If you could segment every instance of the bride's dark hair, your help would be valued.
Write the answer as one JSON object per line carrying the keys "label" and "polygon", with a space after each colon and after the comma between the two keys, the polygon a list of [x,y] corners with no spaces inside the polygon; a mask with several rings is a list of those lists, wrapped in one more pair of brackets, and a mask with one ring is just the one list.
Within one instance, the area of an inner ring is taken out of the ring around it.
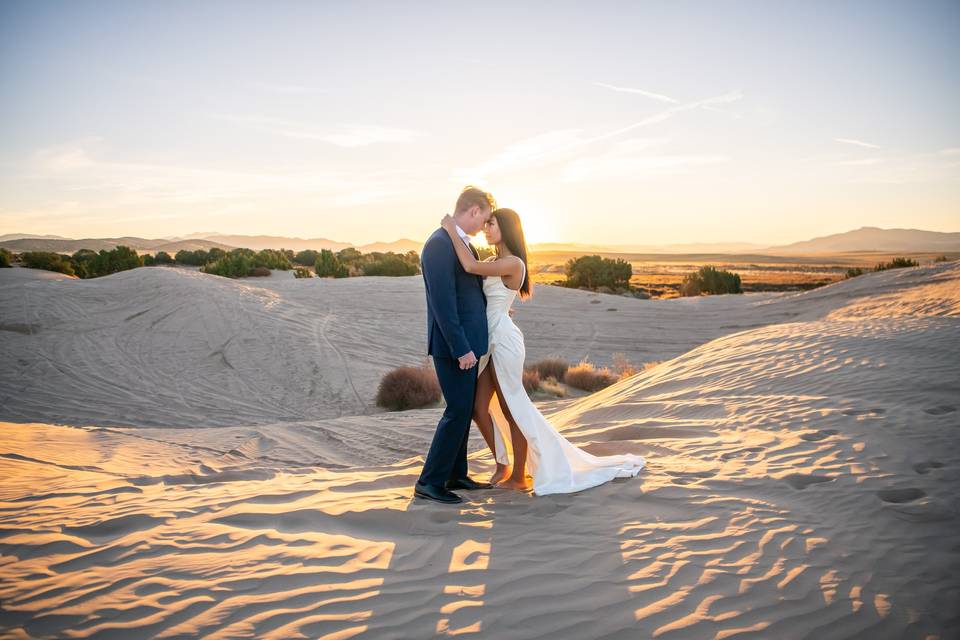
{"label": "bride's dark hair", "polygon": [[518,214],[513,209],[501,208],[493,211],[492,216],[496,218],[501,234],[501,239],[512,254],[520,258],[524,264],[524,278],[519,291],[521,299],[527,299],[532,295],[527,256],[527,247],[523,230]]}

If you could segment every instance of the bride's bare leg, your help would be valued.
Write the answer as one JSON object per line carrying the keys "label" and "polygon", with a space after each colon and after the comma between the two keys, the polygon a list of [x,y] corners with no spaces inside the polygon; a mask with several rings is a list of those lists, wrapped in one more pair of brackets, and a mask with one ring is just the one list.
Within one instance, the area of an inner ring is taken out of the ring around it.
{"label": "bride's bare leg", "polygon": [[494,458],[496,469],[490,478],[489,483],[495,484],[507,476],[509,467],[496,461],[497,455],[494,434],[494,424],[489,412],[490,405],[494,391],[493,380],[491,374],[491,367],[489,363],[478,377],[474,407],[473,418]]}
{"label": "bride's bare leg", "polygon": [[493,358],[491,357],[485,369],[490,370],[493,383],[502,412],[509,422],[513,449],[513,464],[512,471],[509,477],[497,485],[501,487],[521,490],[525,491],[530,489],[531,485],[525,473],[526,460],[528,444],[526,439],[510,412],[499,385],[493,365]]}

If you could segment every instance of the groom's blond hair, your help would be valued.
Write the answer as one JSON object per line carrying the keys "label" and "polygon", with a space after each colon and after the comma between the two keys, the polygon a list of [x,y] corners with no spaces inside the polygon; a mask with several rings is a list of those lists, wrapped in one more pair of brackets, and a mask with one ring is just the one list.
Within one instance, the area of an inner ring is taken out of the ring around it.
{"label": "groom's blond hair", "polygon": [[468,185],[463,189],[456,202],[455,213],[459,214],[464,212],[475,205],[482,207],[488,206],[492,212],[497,206],[496,202],[491,193],[482,190],[477,187]]}

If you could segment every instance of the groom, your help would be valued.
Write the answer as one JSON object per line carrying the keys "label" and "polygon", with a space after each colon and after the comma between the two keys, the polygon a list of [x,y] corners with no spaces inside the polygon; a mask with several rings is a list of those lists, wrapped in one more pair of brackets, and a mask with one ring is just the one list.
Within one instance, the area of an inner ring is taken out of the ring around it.
{"label": "groom", "polygon": [[[439,422],[414,492],[416,497],[447,503],[460,503],[463,499],[450,489],[488,489],[493,485],[472,480],[467,475],[467,445],[477,379],[477,359],[488,351],[488,334],[485,299],[481,277],[467,273],[459,262],[449,234],[440,227],[427,240],[420,255],[427,300],[428,354],[432,356],[440,386],[447,406]],[[496,205],[492,195],[477,188],[468,186],[460,194],[453,214],[460,237],[479,259],[476,249],[469,242],[468,237],[482,230]]]}

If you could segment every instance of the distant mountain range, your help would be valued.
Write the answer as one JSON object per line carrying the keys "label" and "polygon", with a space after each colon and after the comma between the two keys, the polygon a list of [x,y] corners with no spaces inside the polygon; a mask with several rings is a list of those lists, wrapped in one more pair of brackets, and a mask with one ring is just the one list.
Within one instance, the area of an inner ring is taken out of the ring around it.
{"label": "distant mountain range", "polygon": [[[569,243],[544,243],[530,245],[531,252],[593,253],[735,254],[748,253],[783,255],[873,251],[890,252],[960,252],[960,232],[949,233],[909,229],[882,229],[874,227],[864,227],[856,230],[773,247],[749,243],[699,243],[656,245],[604,245]],[[52,251],[62,253],[72,253],[82,248],[94,250],[111,249],[118,245],[126,245],[142,253],[164,251],[173,254],[180,250],[210,249],[215,246],[225,250],[240,247],[255,249],[290,249],[295,251],[328,249],[336,251],[355,245],[323,238],[310,238],[258,235],[235,235],[206,232],[186,236],[151,239],[135,237],[73,239],[53,235],[7,234],[0,237],[0,246],[15,251]],[[377,242],[355,247],[363,253],[421,251],[422,243],[407,238],[390,242]]]}
{"label": "distant mountain range", "polygon": [[904,252],[909,251],[960,251],[960,232],[949,233],[909,229],[884,229],[873,227],[863,227],[852,231],[820,237],[809,240],[767,249],[764,253],[772,252],[790,254],[828,253],[866,251]]}

